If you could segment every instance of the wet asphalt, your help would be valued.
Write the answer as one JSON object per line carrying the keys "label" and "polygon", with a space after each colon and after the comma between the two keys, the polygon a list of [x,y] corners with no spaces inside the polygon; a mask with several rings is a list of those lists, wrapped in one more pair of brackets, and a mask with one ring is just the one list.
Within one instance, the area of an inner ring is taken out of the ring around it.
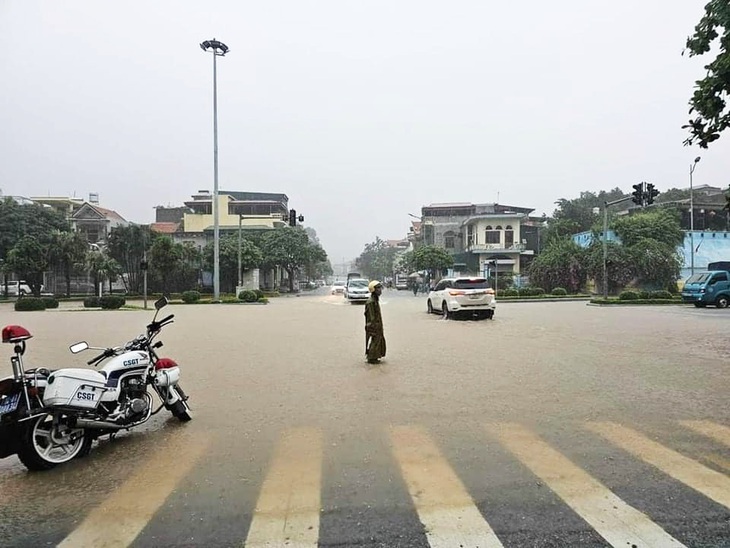
{"label": "wet asphalt", "polygon": [[[644,546],[730,546],[730,509],[723,490],[730,472],[730,448],[723,427],[730,427],[727,393],[730,311],[676,306],[596,308],[583,302],[499,303],[494,320],[455,321],[427,315],[425,297],[388,290],[381,299],[389,354],[380,366],[365,363],[363,307],[321,290],[298,297],[277,297],[268,305],[169,305],[176,321],[162,332],[163,354],[177,359],[182,369],[181,383],[190,397],[195,419],[184,426],[163,412],[141,428],[95,444],[90,456],[44,473],[27,473],[14,456],[0,462],[0,546],[242,546],[338,546],[623,546],[591,520],[596,502],[578,478],[576,499],[558,487],[568,474],[560,470],[542,477],[529,463],[529,454],[540,456],[544,446],[533,442],[522,457],[494,431],[526,429],[677,543],[648,536]],[[83,339],[96,346],[119,344],[142,332],[151,310],[85,311],[73,304],[52,311],[19,313],[0,303],[0,325],[20,323],[31,331],[25,367],[81,367],[92,354],[71,355],[68,345]],[[696,471],[697,482],[597,432],[591,424],[618,424],[691,461],[677,461],[679,469]],[[0,367],[10,375],[10,345],[0,347]],[[700,421],[722,434],[713,438],[687,426]],[[254,542],[254,531],[275,531],[268,543]],[[499,543],[468,532],[487,526]],[[398,453],[399,435],[412,446],[413,453]]]}

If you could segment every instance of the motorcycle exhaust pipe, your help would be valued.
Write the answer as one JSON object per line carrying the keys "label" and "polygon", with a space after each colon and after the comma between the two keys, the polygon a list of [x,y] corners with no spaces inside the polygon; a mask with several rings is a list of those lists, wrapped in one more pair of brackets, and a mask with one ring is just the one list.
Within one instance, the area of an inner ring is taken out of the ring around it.
{"label": "motorcycle exhaust pipe", "polygon": [[85,419],[77,419],[75,425],[77,428],[100,429],[120,429],[128,427],[130,425],[125,425],[125,426],[110,422],[89,420]]}

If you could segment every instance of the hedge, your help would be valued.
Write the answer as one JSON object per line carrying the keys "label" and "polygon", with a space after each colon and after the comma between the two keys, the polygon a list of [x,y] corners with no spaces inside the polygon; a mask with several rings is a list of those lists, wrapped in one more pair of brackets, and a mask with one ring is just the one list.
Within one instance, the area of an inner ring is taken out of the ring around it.
{"label": "hedge", "polygon": [[567,290],[561,287],[557,287],[552,290],[552,295],[559,296],[563,296],[567,295]]}
{"label": "hedge", "polygon": [[118,309],[126,303],[125,298],[117,295],[107,295],[100,298],[99,302],[102,309]]}
{"label": "hedge", "polygon": [[14,309],[17,311],[31,311],[46,310],[46,304],[42,298],[28,297],[24,297],[15,301]]}
{"label": "hedge", "polygon": [[618,299],[621,300],[638,300],[640,296],[638,292],[633,290],[625,290],[620,293]]}
{"label": "hedge", "polygon": [[83,303],[85,308],[97,308],[101,306],[100,302],[100,298],[97,296],[91,296],[84,298],[84,299]]}
{"label": "hedge", "polygon": [[251,290],[244,290],[239,293],[238,298],[239,299],[245,302],[251,303],[252,302],[256,302],[259,298],[255,291]]}
{"label": "hedge", "polygon": [[590,304],[607,305],[678,305],[687,304],[678,299],[633,299],[625,300],[596,298],[598,299],[591,299]]}
{"label": "hedge", "polygon": [[41,299],[43,300],[46,309],[57,309],[59,306],[59,301],[54,297],[42,297]]}
{"label": "hedge", "polygon": [[190,304],[199,302],[201,295],[199,291],[193,290],[189,290],[191,291],[186,291],[182,293],[181,297],[184,303]]}

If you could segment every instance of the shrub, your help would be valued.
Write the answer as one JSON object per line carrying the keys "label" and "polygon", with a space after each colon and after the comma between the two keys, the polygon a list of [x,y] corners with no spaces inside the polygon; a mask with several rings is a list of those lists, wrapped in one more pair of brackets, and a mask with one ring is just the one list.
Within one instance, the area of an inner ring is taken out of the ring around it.
{"label": "shrub", "polygon": [[238,299],[248,303],[255,302],[259,299],[255,291],[251,290],[244,290],[239,293]]}
{"label": "shrub", "polygon": [[201,296],[200,292],[193,290],[189,290],[191,291],[186,291],[182,293],[181,297],[184,303],[189,304],[195,303],[199,301]]}
{"label": "shrub", "polygon": [[643,290],[638,292],[638,298],[644,300],[649,299],[650,297],[650,292],[645,290]]}
{"label": "shrub", "polygon": [[649,298],[654,299],[672,299],[673,297],[672,293],[666,290],[658,290],[656,291],[652,291],[649,296]]}
{"label": "shrub", "polygon": [[258,303],[267,304],[268,304],[269,301],[268,298],[261,296],[257,301]]}
{"label": "shrub", "polygon": [[559,287],[555,287],[550,294],[558,296],[563,296],[567,295],[567,291],[565,288]]}
{"label": "shrub", "polygon": [[265,297],[265,296],[264,292],[260,289],[258,289],[254,290],[258,300],[260,300]]}
{"label": "shrub", "polygon": [[101,306],[99,297],[95,296],[92,296],[84,298],[84,307],[87,308],[97,308]]}
{"label": "shrub", "polygon": [[639,293],[633,290],[625,290],[619,294],[619,300],[638,300],[639,298]]}
{"label": "shrub", "polygon": [[519,295],[519,291],[514,288],[510,288],[500,291],[500,296],[505,297],[515,297]]}
{"label": "shrub", "polygon": [[15,311],[30,311],[45,310],[46,306],[45,301],[41,298],[29,297],[25,297],[21,299],[18,299],[15,303]]}
{"label": "shrub", "polygon": [[224,304],[236,304],[240,302],[241,301],[237,298],[233,297],[229,297],[225,296],[227,297],[222,297],[221,301],[218,301]]}
{"label": "shrub", "polygon": [[46,309],[57,309],[59,306],[59,301],[54,297],[42,297],[41,300],[43,300]]}
{"label": "shrub", "polygon": [[125,298],[121,296],[115,295],[107,295],[99,298],[100,305],[102,309],[117,309],[125,304]]}

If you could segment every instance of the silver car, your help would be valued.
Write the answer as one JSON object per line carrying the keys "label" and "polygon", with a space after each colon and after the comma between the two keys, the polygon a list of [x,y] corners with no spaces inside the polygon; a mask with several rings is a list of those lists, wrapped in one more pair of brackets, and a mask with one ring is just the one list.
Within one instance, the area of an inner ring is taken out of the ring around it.
{"label": "silver car", "polygon": [[350,278],[347,283],[344,294],[345,298],[352,303],[360,302],[364,302],[369,298],[368,281],[367,279],[355,278]]}
{"label": "silver car", "polygon": [[460,277],[456,278],[445,278],[439,281],[435,287],[428,293],[427,307],[428,313],[439,313],[447,317],[466,316],[493,319],[496,307],[495,291],[489,286],[488,279],[481,277]]}

